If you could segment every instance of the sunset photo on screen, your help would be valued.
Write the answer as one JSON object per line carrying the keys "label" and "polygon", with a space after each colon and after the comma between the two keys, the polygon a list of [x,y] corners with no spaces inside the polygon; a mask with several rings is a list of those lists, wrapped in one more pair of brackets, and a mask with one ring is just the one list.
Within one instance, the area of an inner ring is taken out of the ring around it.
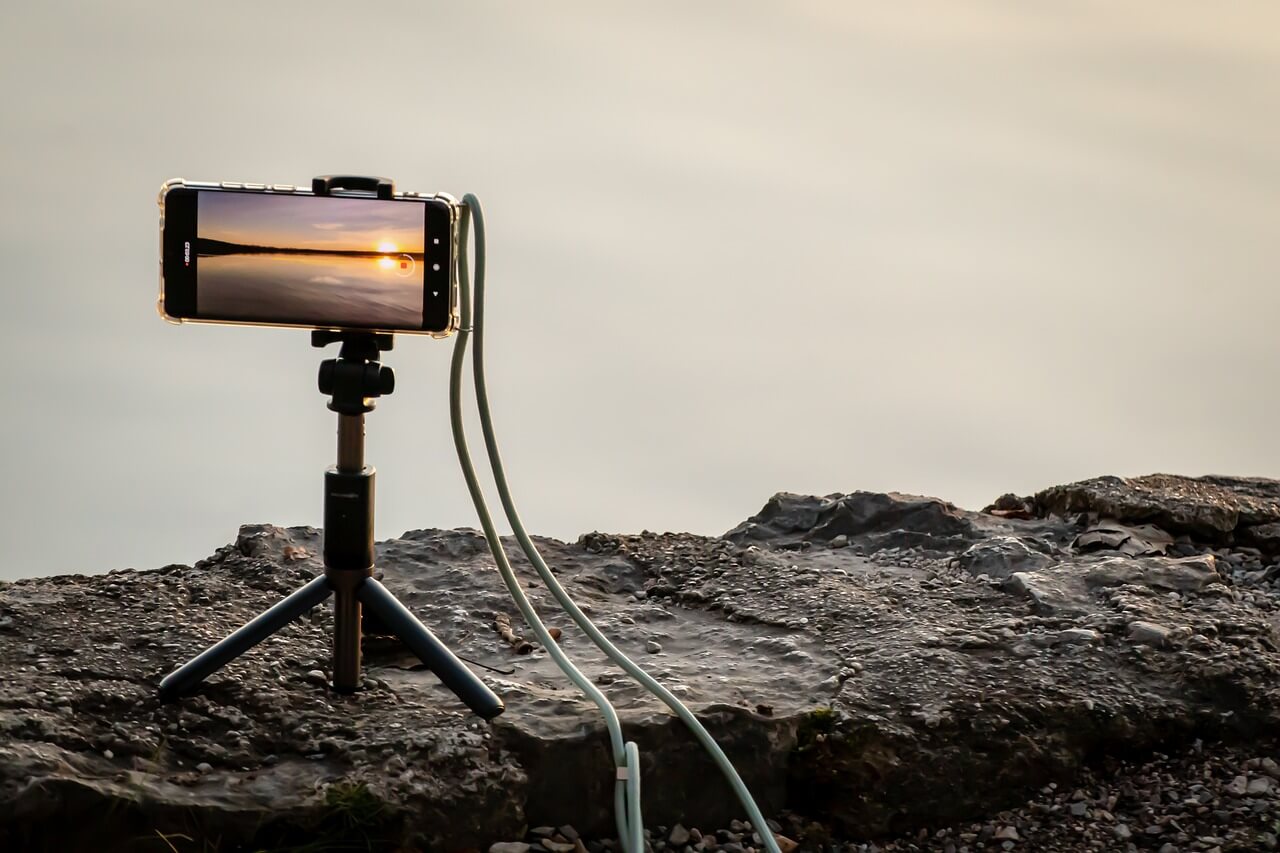
{"label": "sunset photo on screen", "polygon": [[379,328],[421,328],[423,318],[424,207],[420,204],[383,200],[201,191],[197,205],[196,278],[197,307],[201,316],[233,320]]}

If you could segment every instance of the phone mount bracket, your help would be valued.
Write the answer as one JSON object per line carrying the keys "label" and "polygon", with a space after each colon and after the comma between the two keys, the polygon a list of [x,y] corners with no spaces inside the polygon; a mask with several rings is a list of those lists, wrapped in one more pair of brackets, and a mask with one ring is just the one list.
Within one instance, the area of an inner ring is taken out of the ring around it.
{"label": "phone mount bracket", "polygon": [[[335,596],[332,686],[336,692],[352,693],[361,687],[362,608],[381,631],[395,635],[477,715],[490,720],[505,710],[502,701],[374,577],[374,469],[364,464],[364,415],[374,409],[375,399],[394,392],[394,372],[380,363],[380,354],[393,348],[393,335],[360,330],[314,330],[311,345],[320,348],[341,342],[339,357],[321,362],[318,389],[331,398],[327,406],[338,415],[337,464],[325,471],[323,573],[165,677],[160,684],[160,696],[168,701],[190,690],[213,673],[331,596]],[[385,178],[322,175],[312,181],[316,195],[327,195],[334,189],[369,191],[390,199],[394,184]]]}
{"label": "phone mount bracket", "polygon": [[315,196],[330,196],[334,190],[343,191],[372,192],[380,199],[391,199],[394,195],[394,183],[391,179],[367,176],[331,175],[313,177],[312,184],[312,191]]}

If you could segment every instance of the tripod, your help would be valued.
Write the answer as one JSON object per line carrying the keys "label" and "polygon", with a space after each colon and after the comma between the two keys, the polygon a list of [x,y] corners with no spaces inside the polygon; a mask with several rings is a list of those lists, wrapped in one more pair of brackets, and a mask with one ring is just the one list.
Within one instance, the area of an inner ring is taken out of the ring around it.
{"label": "tripod", "polygon": [[474,712],[487,721],[503,712],[503,702],[372,575],[374,562],[374,469],[364,465],[364,415],[375,408],[374,398],[390,394],[395,388],[392,368],[379,364],[380,352],[392,349],[393,335],[364,332],[313,331],[311,345],[322,348],[333,342],[342,342],[338,358],[322,361],[319,373],[319,389],[332,397],[327,406],[338,414],[337,464],[325,473],[323,573],[165,677],[159,686],[162,699],[171,700],[195,687],[207,677],[331,596],[335,597],[332,688],[350,694],[361,686],[361,631],[362,607],[399,639]]}

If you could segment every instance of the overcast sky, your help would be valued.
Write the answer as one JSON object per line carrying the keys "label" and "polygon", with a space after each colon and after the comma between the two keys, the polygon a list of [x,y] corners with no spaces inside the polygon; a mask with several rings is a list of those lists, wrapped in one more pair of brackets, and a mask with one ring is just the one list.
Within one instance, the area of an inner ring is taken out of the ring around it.
{"label": "overcast sky", "polygon": [[[157,316],[157,192],[165,178],[300,183],[333,171],[390,176],[401,189],[479,194],[489,226],[491,395],[515,493],[531,530],[568,539],[588,530],[724,532],[778,491],[896,490],[937,495],[976,509],[995,497],[1105,473],[1280,474],[1280,20],[1275,3],[682,3],[604,4],[61,3],[8,3],[0,16],[0,303],[3,578],[193,561],[234,538],[239,523],[320,524],[322,472],[334,457],[335,418],[314,386],[319,354],[302,331],[165,325]],[[475,524],[449,440],[445,381],[451,343],[402,337],[389,357],[400,384],[370,417],[368,459],[379,467],[378,534]]]}

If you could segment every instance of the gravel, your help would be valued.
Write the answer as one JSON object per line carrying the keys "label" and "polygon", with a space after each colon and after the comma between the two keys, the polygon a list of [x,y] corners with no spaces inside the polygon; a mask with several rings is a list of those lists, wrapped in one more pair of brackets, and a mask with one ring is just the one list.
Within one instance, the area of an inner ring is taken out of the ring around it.
{"label": "gravel", "polygon": [[[793,815],[783,815],[780,823],[769,821],[784,853],[895,853],[899,851],[937,851],[941,853],[1016,850],[1056,853],[1083,851],[1239,853],[1280,849],[1280,764],[1280,741],[1247,749],[1210,748],[1198,742],[1178,754],[1155,754],[1141,761],[1108,760],[1085,772],[1070,786],[1048,785],[1016,808],[986,816],[984,820],[941,826],[924,826],[891,838],[832,838],[826,828]],[[646,829],[646,839],[652,851],[758,853],[764,849],[750,822],[733,819],[727,828],[711,829],[677,824]],[[573,827],[538,827],[523,842],[496,842],[489,853],[567,853],[578,839]],[[619,853],[621,846],[613,838],[583,838],[580,845],[589,853]]]}

